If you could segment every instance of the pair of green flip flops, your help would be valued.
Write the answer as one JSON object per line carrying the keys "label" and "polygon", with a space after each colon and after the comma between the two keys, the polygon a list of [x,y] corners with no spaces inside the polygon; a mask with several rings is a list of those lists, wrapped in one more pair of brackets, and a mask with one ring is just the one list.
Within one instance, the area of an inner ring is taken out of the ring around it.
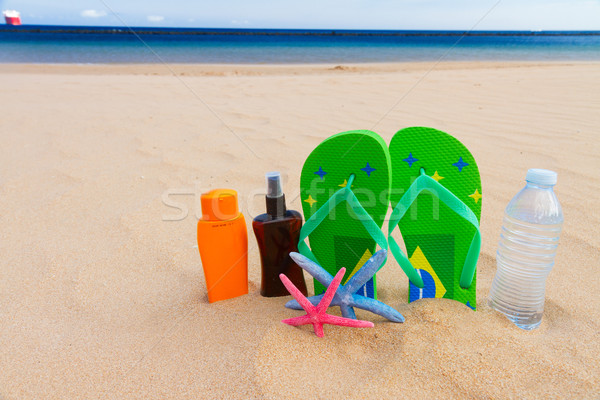
{"label": "pair of green flip flops", "polygon": [[[382,138],[374,132],[363,130],[339,133],[323,141],[308,157],[303,167],[301,177],[301,199],[306,222],[302,229],[299,246],[300,252],[317,262],[333,275],[344,266],[348,270],[341,283],[345,282],[374,254],[376,246],[390,250],[409,279],[409,302],[422,298],[451,298],[476,309],[476,267],[481,241],[479,222],[481,211],[481,182],[476,162],[466,147],[452,136],[433,128],[413,127],[397,131],[388,147]],[[374,276],[358,293],[376,299],[376,280]],[[409,255],[405,255],[391,235],[398,226]],[[388,236],[382,230],[390,204],[393,210],[388,223]],[[326,289],[315,279],[315,294],[321,293]],[[310,248],[304,242],[308,237]]]}

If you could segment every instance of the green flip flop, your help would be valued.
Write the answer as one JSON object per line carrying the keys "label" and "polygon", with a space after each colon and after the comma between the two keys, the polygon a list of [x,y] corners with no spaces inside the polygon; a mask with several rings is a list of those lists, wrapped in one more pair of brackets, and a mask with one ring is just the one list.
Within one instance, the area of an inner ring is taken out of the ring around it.
{"label": "green flip flop", "polygon": [[[302,169],[300,184],[303,211],[306,222],[301,230],[299,247],[299,252],[319,264],[333,276],[344,266],[347,271],[342,281],[343,285],[375,252],[376,245],[387,250],[387,240],[381,230],[389,205],[390,174],[391,166],[386,144],[380,136],[373,132],[365,130],[359,130],[340,133],[332,136],[321,143],[307,158]],[[357,293],[372,298],[376,298],[376,282],[374,277],[363,286]],[[325,287],[315,280],[315,296],[325,291]],[[308,237],[310,248],[305,242]]]}
{"label": "green flip flop", "polygon": [[[476,268],[481,242],[479,227],[482,200],[480,175],[474,158],[465,146],[452,136],[436,129],[421,127],[413,127],[398,131],[390,142],[389,151],[392,164],[392,188],[390,198],[393,211],[389,221],[388,242],[392,253],[409,278],[409,302],[422,298],[447,298],[459,301],[474,309],[476,308]],[[409,257],[405,255],[391,235],[397,225],[400,229]]]}

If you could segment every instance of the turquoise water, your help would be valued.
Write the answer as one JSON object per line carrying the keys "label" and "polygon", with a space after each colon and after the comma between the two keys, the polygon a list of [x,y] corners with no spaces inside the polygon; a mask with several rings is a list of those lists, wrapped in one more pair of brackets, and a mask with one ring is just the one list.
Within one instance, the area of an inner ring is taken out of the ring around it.
{"label": "turquoise water", "polygon": [[342,63],[428,61],[516,60],[531,61],[600,61],[600,32],[526,32],[480,31],[473,32],[441,31],[260,30],[149,28],[95,27],[49,26],[24,25],[19,27],[0,26],[0,63],[197,63]]}

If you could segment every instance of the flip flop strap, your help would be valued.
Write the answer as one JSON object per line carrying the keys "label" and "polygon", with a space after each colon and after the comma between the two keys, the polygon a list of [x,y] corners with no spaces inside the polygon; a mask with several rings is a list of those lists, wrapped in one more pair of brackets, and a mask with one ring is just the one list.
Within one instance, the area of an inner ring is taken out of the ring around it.
{"label": "flip flop strap", "polygon": [[[300,253],[320,265],[317,259],[308,246],[305,241],[308,237],[329,215],[332,210],[345,199],[357,218],[363,225],[369,234],[382,249],[388,249],[386,237],[380,228],[360,203],[351,189],[355,177],[353,173],[348,180],[346,186],[333,194],[305,223],[301,229],[298,247]],[[381,265],[385,265],[385,260]]]}
{"label": "flip flop strap", "polygon": [[462,270],[459,285],[464,289],[468,289],[471,285],[475,272],[481,244],[481,236],[478,219],[471,209],[462,201],[446,188],[430,177],[422,173],[413,183],[402,197],[394,209],[390,217],[388,239],[390,250],[411,282],[420,288],[424,286],[422,279],[410,262],[395,240],[391,235],[394,230],[409,208],[421,192],[426,190],[436,196],[451,209],[461,217],[471,223],[476,229],[475,234],[471,242]]}

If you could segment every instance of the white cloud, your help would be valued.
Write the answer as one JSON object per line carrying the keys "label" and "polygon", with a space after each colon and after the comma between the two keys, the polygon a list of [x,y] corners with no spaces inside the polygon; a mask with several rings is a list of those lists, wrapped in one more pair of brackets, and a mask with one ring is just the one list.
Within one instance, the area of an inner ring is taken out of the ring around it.
{"label": "white cloud", "polygon": [[107,14],[106,12],[101,10],[101,11],[90,9],[88,10],[84,10],[81,12],[81,16],[83,17],[90,18],[97,18],[106,16]]}
{"label": "white cloud", "polygon": [[150,15],[151,16],[147,16],[147,20],[151,22],[160,22],[164,20],[165,18],[164,16]]}

